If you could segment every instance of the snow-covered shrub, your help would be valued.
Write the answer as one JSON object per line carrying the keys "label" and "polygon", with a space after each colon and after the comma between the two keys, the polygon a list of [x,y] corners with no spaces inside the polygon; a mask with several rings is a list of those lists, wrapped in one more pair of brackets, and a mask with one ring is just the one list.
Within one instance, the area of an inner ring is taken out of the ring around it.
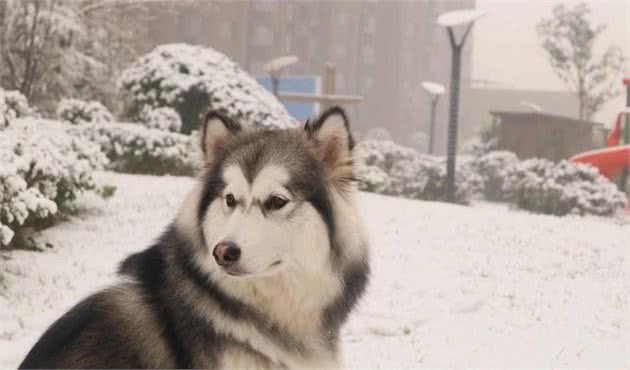
{"label": "snow-covered shrub", "polygon": [[102,169],[108,159],[89,142],[67,134],[64,127],[55,122],[29,119],[18,119],[0,133],[0,208],[0,246],[8,246],[16,234],[28,227],[36,227],[47,221],[82,191],[94,189],[96,185],[92,176],[93,170]]}
{"label": "snow-covered shrub", "polygon": [[8,111],[12,112],[14,118],[20,118],[29,117],[35,115],[35,110],[30,106],[26,97],[20,92],[16,90],[5,91],[5,103],[8,109]]}
{"label": "snow-covered shrub", "polygon": [[183,123],[182,132],[189,133],[199,126],[204,112],[208,109],[221,110],[227,115],[243,124],[274,128],[283,128],[293,125],[293,120],[273,95],[267,91],[238,66],[226,56],[210,48],[185,44],[165,44],[138,58],[124,71],[118,82],[119,88],[127,101],[127,112],[132,121],[138,121],[143,110],[147,108],[170,107],[178,112]]}
{"label": "snow-covered shrub", "polygon": [[430,139],[428,134],[422,131],[416,131],[407,137],[406,142],[409,146],[423,153],[429,152]]}
{"label": "snow-covered shrub", "polygon": [[[358,187],[363,190],[418,199],[436,201],[445,199],[446,158],[426,155],[421,154],[414,150],[385,140],[367,140],[358,144],[356,150],[356,156]],[[480,190],[481,182],[481,177],[473,170],[472,161],[460,156],[457,166],[455,188],[455,201],[464,204],[468,203],[473,194]]]}
{"label": "snow-covered shrub", "polygon": [[484,141],[478,138],[474,138],[465,144],[463,149],[463,153],[476,157],[479,157],[497,150],[498,152],[499,148],[498,141],[494,139],[491,139],[487,141]]}
{"label": "snow-covered shrub", "polygon": [[591,166],[563,161],[557,164],[544,159],[530,159],[519,163],[508,171],[503,186],[511,200],[517,207],[535,212],[556,215],[577,214],[612,215],[619,208],[623,207],[626,202],[626,196],[617,189],[616,185],[598,173],[597,169]]}
{"label": "snow-covered shrub", "polygon": [[35,111],[29,104],[27,99],[23,94],[16,90],[4,90],[0,87],[0,126],[5,126],[15,119],[19,118],[30,117],[36,115]]}
{"label": "snow-covered shrub", "polygon": [[504,192],[503,184],[508,172],[519,163],[517,156],[513,152],[507,151],[491,151],[478,157],[474,160],[473,164],[477,172],[481,176],[483,183],[483,194],[486,199],[496,201],[503,201],[508,200],[508,193]]}
{"label": "snow-covered shrub", "polygon": [[4,91],[1,87],[0,90],[0,130],[1,130],[9,124],[8,111],[7,104],[6,106],[5,99],[5,95]]}
{"label": "snow-covered shrub", "polygon": [[[395,163],[390,172],[393,178],[390,190],[395,194],[403,195],[410,198],[435,201],[446,201],[445,194],[446,166],[446,158],[427,155],[419,155],[409,160],[402,160]],[[455,203],[468,204],[472,196],[481,189],[481,179],[471,166],[471,162],[460,157],[456,163],[455,190]]]}
{"label": "snow-covered shrub", "polygon": [[478,157],[486,154],[492,151],[500,150],[500,123],[495,119],[488,118],[482,125],[477,135],[464,146],[463,152],[470,155]]}
{"label": "snow-covered shrub", "polygon": [[364,139],[367,140],[390,140],[391,142],[392,138],[391,133],[386,128],[382,127],[376,127],[378,128],[373,128],[368,130],[365,134]]}
{"label": "snow-covered shrub", "polygon": [[78,99],[62,99],[58,105],[56,113],[59,120],[68,122],[74,125],[90,123],[105,123],[114,121],[114,118],[110,111],[102,104],[96,101],[85,101]]}
{"label": "snow-covered shrub", "polygon": [[391,177],[379,167],[371,165],[366,165],[363,163],[357,163],[355,174],[355,177],[358,179],[357,186],[359,190],[378,193],[387,193],[387,191],[391,185]]}
{"label": "snow-covered shrub", "polygon": [[96,144],[109,159],[111,169],[122,172],[161,175],[165,174],[176,175],[193,175],[199,162],[198,151],[198,137],[194,135],[187,135],[146,128],[138,124],[124,123],[112,123],[107,125],[90,124],[71,128],[71,132],[75,135],[80,136]]}
{"label": "snow-covered shrub", "polygon": [[179,114],[174,109],[167,107],[161,107],[157,108],[146,108],[142,113],[140,118],[142,124],[148,128],[163,130],[163,131],[178,132],[181,130],[182,123]]}
{"label": "snow-covered shrub", "polygon": [[387,173],[389,173],[392,166],[398,161],[406,159],[411,159],[419,155],[418,152],[410,148],[399,145],[389,140],[368,140],[370,139],[359,142],[355,149],[355,157],[359,164],[378,167]]}

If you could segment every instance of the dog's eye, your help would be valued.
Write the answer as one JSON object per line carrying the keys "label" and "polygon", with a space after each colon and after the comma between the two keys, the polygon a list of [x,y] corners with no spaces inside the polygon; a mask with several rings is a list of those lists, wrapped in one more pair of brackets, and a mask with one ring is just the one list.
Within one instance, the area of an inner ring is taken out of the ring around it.
{"label": "dog's eye", "polygon": [[226,205],[230,208],[234,208],[235,207],[237,203],[235,197],[232,195],[234,194],[227,194],[225,197],[225,201]]}
{"label": "dog's eye", "polygon": [[279,196],[271,196],[264,202],[264,206],[265,210],[278,210],[284,207],[288,202],[288,200]]}

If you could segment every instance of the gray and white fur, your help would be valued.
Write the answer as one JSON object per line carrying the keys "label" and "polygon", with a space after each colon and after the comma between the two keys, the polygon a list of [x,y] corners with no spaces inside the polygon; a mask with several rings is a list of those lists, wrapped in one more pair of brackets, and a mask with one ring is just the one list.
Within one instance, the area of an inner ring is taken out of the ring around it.
{"label": "gray and white fur", "polygon": [[152,246],[127,258],[120,266],[121,283],[92,295],[73,308],[50,327],[27,355],[20,368],[333,368],[339,367],[339,331],[367,285],[369,270],[367,242],[355,202],[353,183],[352,151],[354,144],[343,109],[334,107],[303,128],[279,131],[244,129],[236,122],[214,111],[207,115],[202,132],[203,170],[172,223]]}

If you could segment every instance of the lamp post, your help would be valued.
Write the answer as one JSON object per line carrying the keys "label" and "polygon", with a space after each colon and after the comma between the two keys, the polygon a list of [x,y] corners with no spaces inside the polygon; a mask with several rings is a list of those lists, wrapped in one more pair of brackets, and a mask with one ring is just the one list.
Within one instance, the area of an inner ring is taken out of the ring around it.
{"label": "lamp post", "polygon": [[278,96],[280,75],[282,70],[298,62],[300,60],[295,56],[284,56],[272,60],[267,63],[264,68],[265,71],[270,74],[272,85],[272,90],[273,94],[277,97]]}
{"label": "lamp post", "polygon": [[430,123],[429,134],[429,154],[433,154],[434,150],[434,138],[435,116],[435,112],[438,101],[440,96],[444,94],[445,90],[444,86],[438,83],[427,81],[423,81],[421,84],[422,88],[427,92],[428,92],[431,97]]}
{"label": "lamp post", "polygon": [[[460,75],[461,69],[461,53],[466,40],[475,21],[480,17],[486,14],[486,11],[471,9],[453,11],[441,14],[437,19],[437,23],[447,29],[452,52],[449,106],[447,153],[446,199],[449,203],[454,201],[455,167],[457,140],[457,136],[459,105]],[[459,42],[455,41],[454,27],[467,25],[463,35]]]}

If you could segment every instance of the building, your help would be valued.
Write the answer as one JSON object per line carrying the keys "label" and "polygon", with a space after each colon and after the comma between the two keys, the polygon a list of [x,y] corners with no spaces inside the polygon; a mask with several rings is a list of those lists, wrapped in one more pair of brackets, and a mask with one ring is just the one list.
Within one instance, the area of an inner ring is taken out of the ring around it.
{"label": "building", "polygon": [[530,112],[538,108],[543,112],[556,116],[572,117],[577,116],[579,102],[575,95],[568,91],[555,91],[512,89],[501,87],[491,86],[477,87],[463,89],[463,95],[468,107],[468,115],[461,120],[469,121],[461,125],[459,133],[463,141],[475,136],[483,126],[491,118],[490,111]]}
{"label": "building", "polygon": [[[173,11],[175,5],[168,5],[155,11],[147,28],[151,45],[172,42],[184,42],[209,46],[229,56],[254,76],[264,74],[263,66],[269,60],[282,55],[297,55],[301,62],[288,69],[287,74],[310,75],[323,73],[325,63],[332,60],[337,66],[337,93],[365,96],[363,102],[348,109],[355,129],[364,132],[371,128],[385,127],[397,141],[408,144],[412,133],[419,131],[428,131],[430,101],[420,86],[422,80],[432,80],[448,86],[450,73],[450,49],[446,31],[434,22],[438,15],[449,10],[474,7],[474,0],[424,1],[242,1],[194,2],[189,6]],[[448,96],[444,96],[437,112],[435,145],[438,154],[446,151]],[[463,55],[462,86],[470,86],[471,72],[470,64],[472,40],[468,40]],[[470,106],[463,97],[460,117],[466,117]]]}
{"label": "building", "polygon": [[569,158],[578,153],[596,148],[595,136],[600,127],[597,123],[589,121],[579,120],[567,117],[538,112],[493,111],[492,115],[495,122],[500,148],[514,152],[521,159],[537,157],[557,161]]}

